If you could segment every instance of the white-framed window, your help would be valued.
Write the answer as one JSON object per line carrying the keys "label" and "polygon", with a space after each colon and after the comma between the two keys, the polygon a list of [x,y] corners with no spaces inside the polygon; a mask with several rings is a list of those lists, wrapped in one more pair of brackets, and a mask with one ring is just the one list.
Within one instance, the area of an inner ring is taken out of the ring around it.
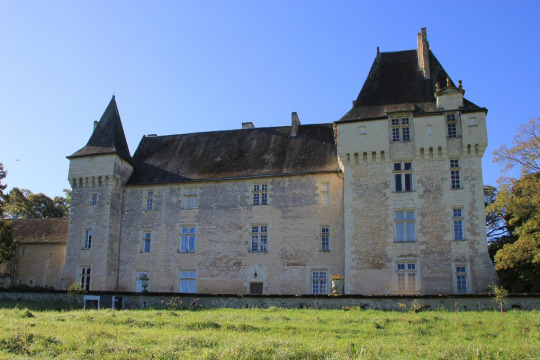
{"label": "white-framed window", "polygon": [[464,239],[463,218],[463,209],[461,208],[454,208],[452,210],[453,232],[453,236],[454,240],[462,240]]}
{"label": "white-framed window", "polygon": [[409,292],[416,291],[417,287],[417,265],[416,261],[397,261],[396,264],[396,274],[397,290],[401,292]]}
{"label": "white-framed window", "polygon": [[268,184],[266,183],[260,183],[258,184],[253,184],[252,190],[252,194],[253,204],[255,206],[263,205],[267,205],[268,203]]}
{"label": "white-framed window", "polygon": [[199,201],[198,202],[199,191],[198,187],[185,187],[183,193],[184,209],[198,209],[198,205]]}
{"label": "white-framed window", "polygon": [[448,138],[455,138],[458,136],[457,129],[456,113],[452,113],[450,114],[446,114],[447,135]]}
{"label": "white-framed window", "polygon": [[459,293],[467,293],[468,291],[467,270],[467,266],[463,264],[459,264],[455,266],[456,286],[456,292]]}
{"label": "white-framed window", "polygon": [[91,277],[91,267],[89,266],[81,266],[80,268],[79,275],[79,279],[83,289],[87,291],[91,290],[90,289]]}
{"label": "white-framed window", "polygon": [[180,273],[180,293],[196,293],[196,271],[194,270],[181,270]]}
{"label": "white-framed window", "polygon": [[415,214],[413,210],[402,210],[395,212],[396,241],[399,242],[411,241],[415,241]]}
{"label": "white-framed window", "polygon": [[143,237],[143,252],[145,253],[149,253],[151,249],[152,236],[150,231],[145,231]]}
{"label": "white-framed window", "polygon": [[312,294],[328,294],[328,273],[327,269],[313,269],[311,272],[311,290]]}
{"label": "white-framed window", "polygon": [[180,228],[180,252],[186,253],[190,253],[195,252],[196,241],[197,233],[197,229],[196,225],[182,225]]}
{"label": "white-framed window", "polygon": [[460,170],[461,170],[460,166],[459,159],[450,159],[450,170],[451,188],[454,189],[461,189]]}
{"label": "white-framed window", "polygon": [[[140,279],[142,275],[146,275],[149,279],[150,278],[149,273],[148,271],[140,271],[136,272],[136,292],[142,292],[143,290],[142,284],[142,280]],[[148,291],[150,291],[150,282],[148,282],[148,285],[146,289]]]}
{"label": "white-framed window", "polygon": [[91,194],[90,204],[93,206],[97,205],[98,199],[98,194],[96,193],[92,193],[94,194]]}
{"label": "white-framed window", "polygon": [[267,224],[258,224],[254,225],[251,225],[251,233],[250,231],[251,239],[251,252],[266,252],[268,249],[268,228]]}
{"label": "white-framed window", "polygon": [[330,183],[328,182],[321,182],[319,185],[319,196],[320,204],[326,205],[330,204]]}
{"label": "white-framed window", "polygon": [[392,142],[406,142],[411,141],[411,136],[410,119],[407,117],[403,118],[395,118],[391,119]]}
{"label": "white-framed window", "polygon": [[84,234],[83,249],[91,249],[93,234],[93,230],[91,229],[85,229]]}
{"label": "white-framed window", "polygon": [[321,229],[321,250],[324,251],[330,251],[330,234],[329,227],[327,226],[322,226]]}
{"label": "white-framed window", "polygon": [[144,209],[147,210],[151,210],[153,209],[154,197],[154,191],[152,190],[145,190],[144,193]]}
{"label": "white-framed window", "polygon": [[394,177],[394,192],[406,192],[413,191],[413,171],[411,162],[395,162],[393,171]]}

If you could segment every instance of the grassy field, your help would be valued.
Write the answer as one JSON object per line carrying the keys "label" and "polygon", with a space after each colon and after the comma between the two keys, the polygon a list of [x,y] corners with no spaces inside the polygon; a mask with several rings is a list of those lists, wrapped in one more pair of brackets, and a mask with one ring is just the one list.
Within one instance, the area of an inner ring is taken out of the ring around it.
{"label": "grassy field", "polygon": [[275,308],[264,309],[160,310],[41,310],[28,304],[23,305],[12,302],[0,302],[0,359],[36,358],[83,359],[358,359],[540,359],[540,312],[511,311],[504,314],[504,319],[499,312],[450,312],[446,311],[412,312],[390,312],[355,309],[341,310],[287,310]]}

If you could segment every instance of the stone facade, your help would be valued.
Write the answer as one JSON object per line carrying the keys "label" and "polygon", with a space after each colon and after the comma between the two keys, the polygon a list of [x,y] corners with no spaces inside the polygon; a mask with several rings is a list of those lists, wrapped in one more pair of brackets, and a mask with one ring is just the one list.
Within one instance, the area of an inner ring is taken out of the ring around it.
{"label": "stone facade", "polygon": [[419,50],[378,54],[369,76],[351,110],[340,120],[332,124],[302,125],[295,112],[290,127],[257,129],[252,123],[241,130],[143,138],[133,157],[129,153],[114,96],[86,146],[70,156],[69,179],[73,189],[65,270],[66,285],[79,281],[91,291],[143,291],[140,275],[148,275],[148,292],[220,294],[290,294],[331,293],[329,275],[342,274],[345,287],[337,289],[347,294],[440,294],[484,292],[497,278],[486,247],[481,159],[487,145],[486,110],[464,99],[461,83],[456,87],[429,49],[425,29],[418,36]]}

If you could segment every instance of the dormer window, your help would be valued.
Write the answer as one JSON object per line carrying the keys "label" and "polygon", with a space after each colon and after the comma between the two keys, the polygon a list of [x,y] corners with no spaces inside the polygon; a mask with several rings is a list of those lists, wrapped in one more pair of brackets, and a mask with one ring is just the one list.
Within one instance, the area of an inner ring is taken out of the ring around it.
{"label": "dormer window", "polygon": [[395,118],[391,119],[392,142],[406,142],[411,141],[410,119],[407,117],[404,118]]}
{"label": "dormer window", "polygon": [[457,123],[456,116],[455,112],[450,114],[446,114],[447,132],[447,137],[450,138],[456,138],[458,137],[457,128]]}

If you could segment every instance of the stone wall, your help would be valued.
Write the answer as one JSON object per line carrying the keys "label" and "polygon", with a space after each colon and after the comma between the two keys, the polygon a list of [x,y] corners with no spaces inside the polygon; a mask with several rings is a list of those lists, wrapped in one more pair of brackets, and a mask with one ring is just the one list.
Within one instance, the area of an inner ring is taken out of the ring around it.
{"label": "stone wall", "polygon": [[[481,293],[487,291],[489,285],[497,282],[495,270],[488,255],[486,242],[481,159],[487,143],[484,110],[469,113],[449,112],[456,115],[457,137],[447,137],[446,112],[442,108],[440,112],[414,117],[412,113],[394,113],[383,119],[339,123],[337,131],[338,156],[344,172],[345,286],[345,294],[449,294],[457,292],[457,266],[466,270],[467,293]],[[397,241],[396,212],[413,214],[414,240]],[[404,163],[412,164],[412,188],[407,191],[395,191],[395,174],[405,174]],[[392,128],[399,129],[401,137],[402,126],[392,127],[392,118],[400,120],[407,117],[410,141],[391,141]],[[462,209],[463,239],[454,239],[453,212],[455,208]],[[459,161],[460,188],[452,188],[450,177],[450,159]],[[416,276],[410,283],[408,277],[399,285],[397,264],[415,266],[415,271],[402,271],[405,276]],[[396,171],[394,164],[401,164],[401,170]]]}
{"label": "stone wall", "polygon": [[[123,298],[124,309],[139,309],[151,307],[160,308],[172,308],[168,304],[177,304],[181,308],[266,308],[271,307],[305,309],[343,309],[359,307],[363,309],[392,310],[410,310],[414,307],[420,306],[425,310],[472,311],[499,310],[498,306],[490,295],[436,296],[400,296],[396,297],[386,296],[317,296],[233,296],[217,295],[177,296],[173,294],[153,294],[149,295],[120,293],[92,293],[91,296],[100,296],[104,305],[110,306],[110,297],[115,296]],[[65,308],[78,307],[83,303],[84,295],[71,296],[63,293],[0,292],[0,300],[12,300],[21,302],[21,306],[24,306],[24,302],[38,302],[45,307],[46,302],[57,305],[62,303]],[[517,294],[509,297],[504,309],[540,310],[540,295],[521,295]]]}
{"label": "stone wall", "polygon": [[[251,283],[263,283],[263,294],[311,294],[311,269],[326,269],[329,275],[343,272],[343,188],[342,179],[338,173],[320,174],[242,179],[237,180],[146,186],[128,186],[124,193],[124,206],[121,235],[119,291],[136,291],[137,273],[148,272],[150,291],[167,292],[180,292],[181,273],[187,270],[195,272],[196,293],[249,294]],[[267,226],[267,251],[251,251],[251,231],[253,226]],[[185,253],[181,248],[181,232],[184,225],[196,230],[195,248]],[[253,206],[253,188],[254,184],[267,184],[268,205]],[[330,232],[330,249],[324,252],[321,246],[321,227],[328,227]],[[145,210],[143,199],[148,190],[153,191],[153,206],[151,210]],[[150,252],[144,249],[144,233],[150,233]],[[323,203],[322,188],[328,184],[329,203]],[[197,206],[191,206],[195,197]],[[194,189],[198,195],[193,196]]]}

